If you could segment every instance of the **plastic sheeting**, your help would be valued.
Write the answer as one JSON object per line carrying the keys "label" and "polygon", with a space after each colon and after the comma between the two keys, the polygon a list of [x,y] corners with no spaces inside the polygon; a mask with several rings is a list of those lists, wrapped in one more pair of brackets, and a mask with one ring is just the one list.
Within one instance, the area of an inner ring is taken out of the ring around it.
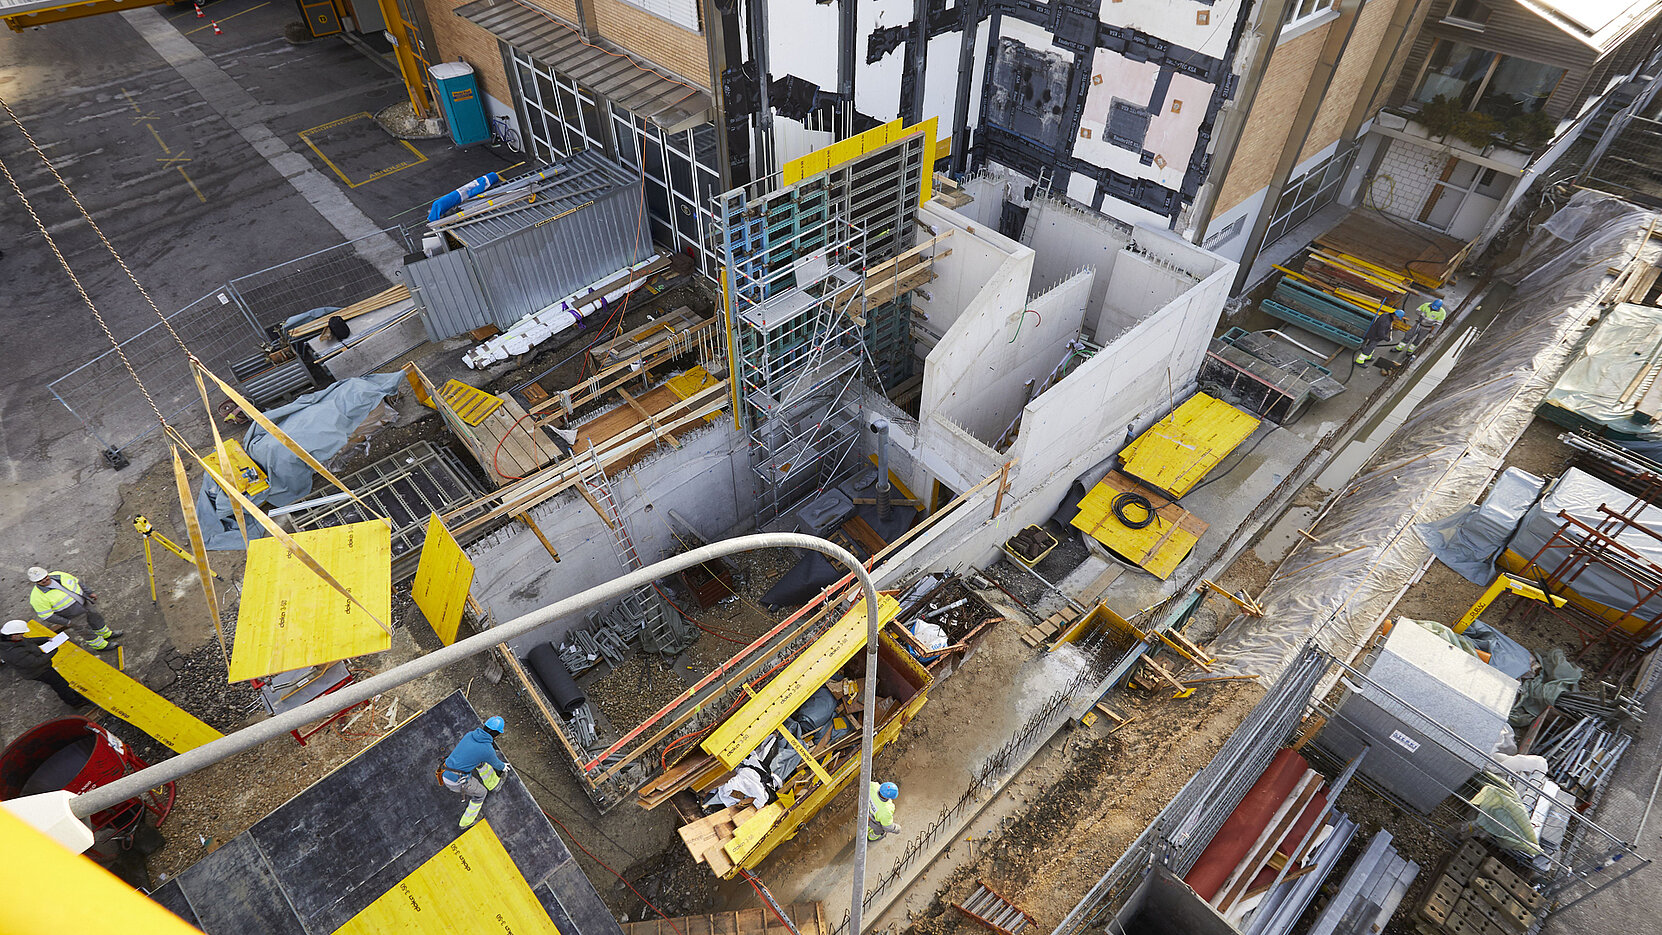
{"label": "plastic sheeting", "polygon": [[[1539,502],[1529,510],[1506,548],[1526,561],[1532,558],[1565,523],[1559,514],[1565,513],[1592,528],[1606,524],[1610,518],[1599,510],[1601,504],[1625,513],[1637,498],[1585,472],[1571,468],[1549,486]],[[1639,595],[1632,581],[1609,565],[1592,562],[1577,574],[1567,588],[1583,598],[1623,611],[1631,609]],[[1662,566],[1662,542],[1640,529],[1629,527],[1617,539],[1621,546],[1654,565]],[[1650,530],[1662,529],[1662,508],[1646,504],[1634,518]],[[1567,556],[1569,545],[1560,539],[1541,559],[1540,563],[1548,572]],[[1646,620],[1662,616],[1662,597],[1654,597],[1640,607],[1635,615]],[[1581,530],[1570,529],[1571,542],[1581,541]]]}
{"label": "plastic sheeting", "polygon": [[1509,717],[1510,723],[1517,727],[1525,727],[1557,699],[1563,692],[1575,690],[1583,673],[1581,668],[1570,662],[1561,649],[1554,648],[1541,660],[1540,671],[1521,682],[1519,696]]}
{"label": "plastic sheeting", "polygon": [[[1237,617],[1214,644],[1220,671],[1275,677],[1311,639],[1338,658],[1351,658],[1432,554],[1411,527],[1451,514],[1472,501],[1492,476],[1569,357],[1569,340],[1593,311],[1609,266],[1620,265],[1637,249],[1649,214],[1619,200],[1581,191],[1561,213],[1574,213],[1537,228],[1516,264],[1498,273],[1518,287],[1479,341],[1473,342],[1448,377],[1382,446],[1310,529],[1315,541],[1302,543],[1283,561],[1260,600],[1266,610],[1261,618]],[[1561,239],[1555,232],[1573,232],[1574,240]]]}
{"label": "plastic sheeting", "polygon": [[[401,373],[371,374],[341,381],[264,414],[321,463],[326,462],[344,448],[353,435],[383,400],[398,393],[404,378]],[[297,502],[311,492],[314,476],[310,467],[257,424],[249,428],[242,441],[243,450],[265,470],[271,488],[264,494],[266,506],[277,507]],[[231,550],[247,548],[234,518],[231,499],[213,481],[205,479],[194,500],[209,550]],[[249,536],[258,538],[267,534],[257,523],[248,522]]]}
{"label": "plastic sheeting", "polygon": [[1494,561],[1544,487],[1544,479],[1517,468],[1509,468],[1502,472],[1482,504],[1463,506],[1445,519],[1416,524],[1413,530],[1438,559],[1473,583],[1488,584],[1496,574]]}
{"label": "plastic sheeting", "polygon": [[1608,310],[1582,349],[1575,356],[1541,405],[1541,415],[1570,429],[1588,429],[1623,446],[1650,456],[1662,455],[1662,424],[1637,414],[1636,404],[1643,394],[1629,395],[1629,389],[1654,365],[1662,351],[1662,309],[1642,305],[1622,304]]}

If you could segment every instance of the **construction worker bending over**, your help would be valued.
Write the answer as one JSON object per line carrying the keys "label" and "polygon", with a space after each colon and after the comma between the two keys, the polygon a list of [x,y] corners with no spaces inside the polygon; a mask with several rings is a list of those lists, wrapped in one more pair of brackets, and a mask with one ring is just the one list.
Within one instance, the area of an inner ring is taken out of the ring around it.
{"label": "construction worker bending over", "polygon": [[1370,324],[1363,337],[1363,342],[1354,359],[1355,363],[1365,365],[1371,362],[1378,347],[1388,339],[1396,321],[1404,316],[1404,311],[1385,307]]}
{"label": "construction worker bending over", "polygon": [[871,807],[867,831],[868,841],[878,841],[887,834],[898,834],[901,830],[899,825],[894,822],[898,786],[891,782],[871,782],[869,792]]}
{"label": "construction worker bending over", "polygon": [[1447,314],[1441,299],[1436,299],[1421,305],[1418,309],[1419,317],[1400,343],[1396,346],[1396,350],[1411,354],[1415,353],[1420,345],[1434,335],[1444,322]]}
{"label": "construction worker bending over", "polygon": [[52,689],[65,704],[73,708],[80,708],[90,704],[89,700],[76,691],[52,666],[51,653],[68,638],[61,635],[54,637],[28,637],[28,623],[22,620],[11,620],[0,626],[0,660],[6,668],[22,677],[38,681]]}
{"label": "construction worker bending over", "polygon": [[460,740],[446,759],[439,772],[441,781],[448,790],[466,795],[469,800],[460,821],[460,828],[467,828],[477,820],[488,792],[497,788],[508,765],[495,746],[495,739],[505,731],[505,721],[500,717],[494,716],[485,721],[484,725],[469,732]]}
{"label": "construction worker bending over", "polygon": [[37,619],[54,630],[61,631],[78,618],[82,618],[83,637],[88,648],[98,651],[108,651],[117,647],[113,640],[125,632],[110,629],[100,614],[92,610],[90,605],[96,602],[96,596],[89,593],[75,576],[61,571],[48,572],[44,567],[29,567],[27,574],[33,586],[30,596],[30,602]]}

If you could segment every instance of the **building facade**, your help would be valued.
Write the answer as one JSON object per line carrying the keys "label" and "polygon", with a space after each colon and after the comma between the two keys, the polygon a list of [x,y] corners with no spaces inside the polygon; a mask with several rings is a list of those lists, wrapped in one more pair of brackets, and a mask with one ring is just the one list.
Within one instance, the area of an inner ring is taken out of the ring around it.
{"label": "building facade", "polygon": [[[1457,236],[1472,236],[1517,191],[1531,160],[1485,147],[1471,158],[1450,156],[1430,141],[1413,142],[1405,119],[1380,110],[1450,97],[1480,112],[1511,86],[1541,115],[1510,124],[1537,136],[1550,120],[1581,113],[1589,95],[1633,68],[1654,41],[1657,0],[1641,0],[1603,24],[1548,23],[1519,0],[1248,0],[465,0],[407,0],[424,6],[415,15],[426,61],[465,59],[477,69],[491,114],[511,117],[531,154],[542,160],[594,148],[644,173],[648,196],[642,233],[698,257],[713,278],[711,196],[776,172],[787,160],[893,119],[939,122],[938,168],[960,174],[990,167],[1021,179],[1000,229],[1019,232],[1031,194],[1052,194],[1130,225],[1165,226],[1242,264],[1237,289],[1260,252],[1330,204],[1368,205]],[[1522,49],[1516,37],[1551,26],[1563,40]],[[1541,21],[1531,28],[1513,22],[1525,12]]]}

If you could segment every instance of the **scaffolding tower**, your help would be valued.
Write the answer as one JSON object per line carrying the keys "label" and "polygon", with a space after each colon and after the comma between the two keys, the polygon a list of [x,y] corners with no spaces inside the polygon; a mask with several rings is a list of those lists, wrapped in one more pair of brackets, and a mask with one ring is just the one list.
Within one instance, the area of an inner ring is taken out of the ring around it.
{"label": "scaffolding tower", "polygon": [[925,166],[925,136],[916,133],[782,188],[776,177],[720,195],[720,244],[725,263],[724,296],[732,352],[730,366],[735,419],[747,438],[757,486],[757,525],[764,528],[790,513],[797,505],[852,473],[865,395],[905,381],[912,373],[910,293],[894,288],[868,290],[867,271],[910,248]]}

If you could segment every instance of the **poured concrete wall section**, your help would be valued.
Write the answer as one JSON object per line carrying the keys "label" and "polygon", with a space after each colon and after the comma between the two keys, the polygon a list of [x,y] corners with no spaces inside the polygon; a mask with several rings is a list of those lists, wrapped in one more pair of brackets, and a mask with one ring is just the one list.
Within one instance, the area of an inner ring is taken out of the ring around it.
{"label": "poured concrete wall section", "polygon": [[[988,277],[985,285],[973,294],[926,360],[920,414],[953,421],[989,446],[1025,400],[1020,394],[1022,384],[1030,375],[1029,355],[1057,347],[1077,330],[1077,321],[1022,322],[1029,292],[1034,258],[1033,250],[1016,244],[1016,250],[1005,256]],[[965,232],[952,237],[956,241],[988,243]],[[953,260],[958,258],[958,243],[954,244]]]}
{"label": "poured concrete wall section", "polygon": [[[917,215],[929,233],[920,231],[919,239],[952,231],[938,253],[952,252],[936,259],[932,268],[936,278],[923,290],[928,296],[914,294],[914,309],[925,314],[929,331],[944,335],[961,317],[971,303],[1013,257],[1033,254],[1032,250],[996,232],[993,228],[953,211],[931,204],[924,204]],[[919,348],[920,354],[927,357],[927,349]],[[999,202],[989,199],[996,211]],[[968,207],[983,203],[979,199]]]}
{"label": "poured concrete wall section", "polygon": [[[1096,321],[1103,303],[1109,300],[1117,260],[1124,255],[1124,248],[1132,242],[1131,234],[1109,219],[1052,201],[1036,201],[1031,206],[1023,238],[1035,251],[1034,284],[1036,289],[1045,289],[1069,276],[1082,267],[1093,268],[1096,274],[1089,302],[1090,314],[1087,319],[1087,330],[1097,331]],[[1163,302],[1144,304],[1145,309],[1160,307]]]}
{"label": "poured concrete wall section", "polygon": [[[670,508],[708,539],[720,538],[749,520],[753,512],[753,493],[743,439],[734,429],[730,418],[723,414],[707,427],[678,436],[682,448],[658,451],[630,469],[611,476],[611,484],[642,561],[651,562],[683,550],[668,524]],[[502,622],[615,577],[623,570],[609,531],[592,507],[573,490],[532,509],[531,515],[560,554],[561,562],[555,564],[534,534],[518,522],[492,534],[467,549],[477,569],[472,593]],[[586,623],[582,616],[558,620],[512,643],[521,655],[540,642],[559,641],[567,631]]]}
{"label": "poured concrete wall section", "polygon": [[1116,267],[1116,277],[1129,270],[1158,272],[1169,279],[1190,274],[1173,268],[1168,258],[1142,247],[1142,242],[1176,247],[1166,254],[1181,252],[1208,260],[1198,267],[1214,266],[1207,278],[1193,284],[1130,327],[1105,339],[1104,349],[1024,408],[1021,431],[1009,453],[1019,460],[1011,490],[1018,494],[1034,489],[1055,491],[1057,501],[1069,481],[1091,466],[1107,459],[1125,443],[1128,425],[1143,430],[1195,391],[1194,377],[1217,324],[1236,266],[1208,258],[1194,247],[1162,233],[1138,231],[1140,253],[1127,252]]}

